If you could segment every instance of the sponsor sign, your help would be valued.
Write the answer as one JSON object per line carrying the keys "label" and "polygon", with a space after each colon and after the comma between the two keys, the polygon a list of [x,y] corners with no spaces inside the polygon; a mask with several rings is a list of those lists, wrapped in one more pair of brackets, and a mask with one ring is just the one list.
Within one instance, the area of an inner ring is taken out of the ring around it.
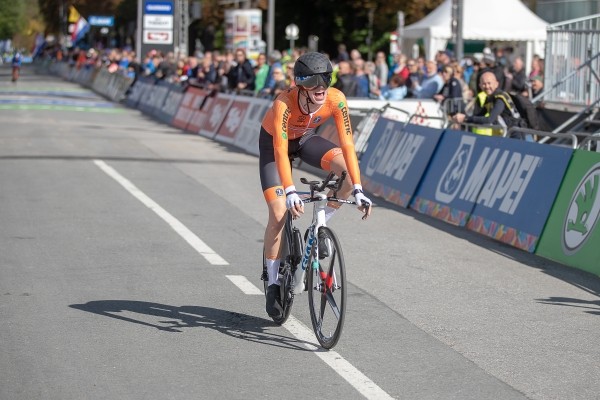
{"label": "sponsor sign", "polygon": [[[176,112],[172,122],[173,126],[181,129],[188,130],[188,126],[195,112],[199,111],[201,105],[206,97],[207,93],[201,89],[193,87],[188,87],[184,94]],[[193,132],[198,133],[199,127]]]}
{"label": "sponsor sign", "polygon": [[259,148],[258,144],[259,140],[259,134],[263,118],[271,104],[271,100],[249,98],[249,103],[247,111],[238,132],[235,136],[234,145],[240,148],[242,148],[250,154],[259,155]]}
{"label": "sponsor sign", "polygon": [[171,1],[146,1],[144,10],[145,14],[174,14],[173,4]]}
{"label": "sponsor sign", "polygon": [[198,133],[203,136],[214,138],[221,126],[233,101],[234,96],[226,95],[220,95],[212,99],[213,100],[208,106],[205,104],[204,108],[206,108],[205,112],[207,116]]}
{"label": "sponsor sign", "polygon": [[[518,248],[531,252],[535,250],[571,157],[572,149],[563,147],[544,145],[497,137],[490,137],[482,153],[475,166],[474,173],[463,185],[463,189],[472,199],[478,191],[474,208],[467,224],[467,228]],[[474,176],[487,176],[484,182],[479,181]]]}
{"label": "sponsor sign", "polygon": [[408,207],[411,199],[414,194],[441,137],[444,130],[424,127],[413,125],[409,125],[382,117],[377,122],[369,138],[368,146],[361,159],[362,180],[364,188],[370,192],[402,207]]}
{"label": "sponsor sign", "polygon": [[114,26],[114,17],[112,16],[90,16],[88,21],[91,26],[95,26],[110,27]]}
{"label": "sponsor sign", "polygon": [[149,30],[143,29],[143,44],[173,44],[173,30]]}
{"label": "sponsor sign", "polygon": [[166,97],[168,95],[170,84],[162,81],[158,81],[151,89],[146,91],[143,99],[141,99],[138,108],[144,113],[156,117],[156,114],[162,107]]}
{"label": "sponsor sign", "polygon": [[249,106],[249,102],[243,98],[238,96],[233,100],[225,118],[219,129],[215,139],[222,142],[233,143],[237,134],[238,134],[241,127]]}
{"label": "sponsor sign", "polygon": [[171,124],[180,104],[183,97],[183,93],[184,89],[181,85],[171,84],[165,84],[168,89],[168,93],[166,94],[162,103],[158,108],[154,111],[153,116],[167,124]]}
{"label": "sponsor sign", "polygon": [[141,98],[143,98],[146,90],[152,86],[154,82],[152,78],[139,77],[136,81],[131,88],[126,98],[125,102],[128,107],[136,108]]}
{"label": "sponsor sign", "polygon": [[572,153],[571,149],[496,137],[487,137],[456,131],[446,130],[411,207],[421,212],[460,226],[468,225],[470,229],[528,251],[534,250]]}
{"label": "sponsor sign", "polygon": [[600,154],[583,150],[576,150],[572,159],[549,218],[547,222],[536,253],[542,256],[595,274],[600,275],[600,224]]}
{"label": "sponsor sign", "polygon": [[143,28],[151,30],[173,30],[173,15],[160,15],[148,14],[143,16]]}

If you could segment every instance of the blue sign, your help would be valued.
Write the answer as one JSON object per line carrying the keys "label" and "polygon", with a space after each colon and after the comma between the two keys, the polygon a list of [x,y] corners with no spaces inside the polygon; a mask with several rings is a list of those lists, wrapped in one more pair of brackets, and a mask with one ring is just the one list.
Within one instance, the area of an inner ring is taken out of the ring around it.
{"label": "blue sign", "polygon": [[111,27],[114,26],[114,17],[112,16],[90,16],[89,19],[89,24],[93,26]]}
{"label": "blue sign", "polygon": [[418,211],[483,234],[528,251],[533,251],[547,218],[572,154],[572,149],[498,137],[481,136],[463,132],[446,130],[420,187],[410,207]]}
{"label": "blue sign", "polygon": [[381,117],[377,122],[368,140],[368,146],[361,158],[362,181],[365,189],[392,202],[401,206],[407,207],[424,173],[444,130],[413,125],[409,125]]}
{"label": "blue sign", "polygon": [[169,15],[173,15],[173,3],[169,1],[147,1],[145,5],[145,14],[156,14]]}

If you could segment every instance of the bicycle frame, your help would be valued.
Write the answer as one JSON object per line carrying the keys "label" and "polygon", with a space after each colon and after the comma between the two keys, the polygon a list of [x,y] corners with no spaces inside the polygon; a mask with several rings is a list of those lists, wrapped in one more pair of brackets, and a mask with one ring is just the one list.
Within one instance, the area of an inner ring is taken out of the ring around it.
{"label": "bicycle frame", "polygon": [[[313,196],[302,201],[305,203],[313,203],[313,214],[312,221],[308,229],[308,233],[301,261],[294,275],[294,283],[293,294],[301,294],[305,289],[304,284],[304,280],[311,253],[318,254],[318,240],[316,240],[318,229],[321,227],[326,226],[325,215],[325,209],[328,199],[324,193],[317,193],[312,195]],[[318,264],[316,260],[312,262],[317,264],[310,267],[317,269]],[[310,193],[300,193],[305,195]]]}

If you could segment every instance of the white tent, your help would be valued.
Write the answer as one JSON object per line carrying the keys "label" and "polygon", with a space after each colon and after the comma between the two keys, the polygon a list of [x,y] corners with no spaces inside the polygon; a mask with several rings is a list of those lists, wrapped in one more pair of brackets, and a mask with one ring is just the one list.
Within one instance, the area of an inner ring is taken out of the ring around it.
{"label": "white tent", "polygon": [[[542,54],[546,37],[546,28],[549,24],[536,15],[519,0],[463,0],[463,40],[527,42],[527,59],[530,59],[533,49]],[[403,38],[413,42],[417,39],[424,39],[427,59],[433,59],[437,50],[444,50],[452,34],[451,30],[452,0],[445,0],[441,5],[421,20],[404,28]]]}

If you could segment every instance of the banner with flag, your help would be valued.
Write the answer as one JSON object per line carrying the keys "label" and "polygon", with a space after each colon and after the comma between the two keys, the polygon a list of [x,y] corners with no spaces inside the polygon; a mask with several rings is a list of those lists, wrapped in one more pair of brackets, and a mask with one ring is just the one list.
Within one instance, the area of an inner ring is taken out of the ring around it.
{"label": "banner with flag", "polygon": [[68,21],[73,24],[73,28],[71,34],[71,40],[74,45],[76,43],[83,38],[86,33],[90,30],[90,25],[79,13],[73,6],[69,6],[69,12]]}

